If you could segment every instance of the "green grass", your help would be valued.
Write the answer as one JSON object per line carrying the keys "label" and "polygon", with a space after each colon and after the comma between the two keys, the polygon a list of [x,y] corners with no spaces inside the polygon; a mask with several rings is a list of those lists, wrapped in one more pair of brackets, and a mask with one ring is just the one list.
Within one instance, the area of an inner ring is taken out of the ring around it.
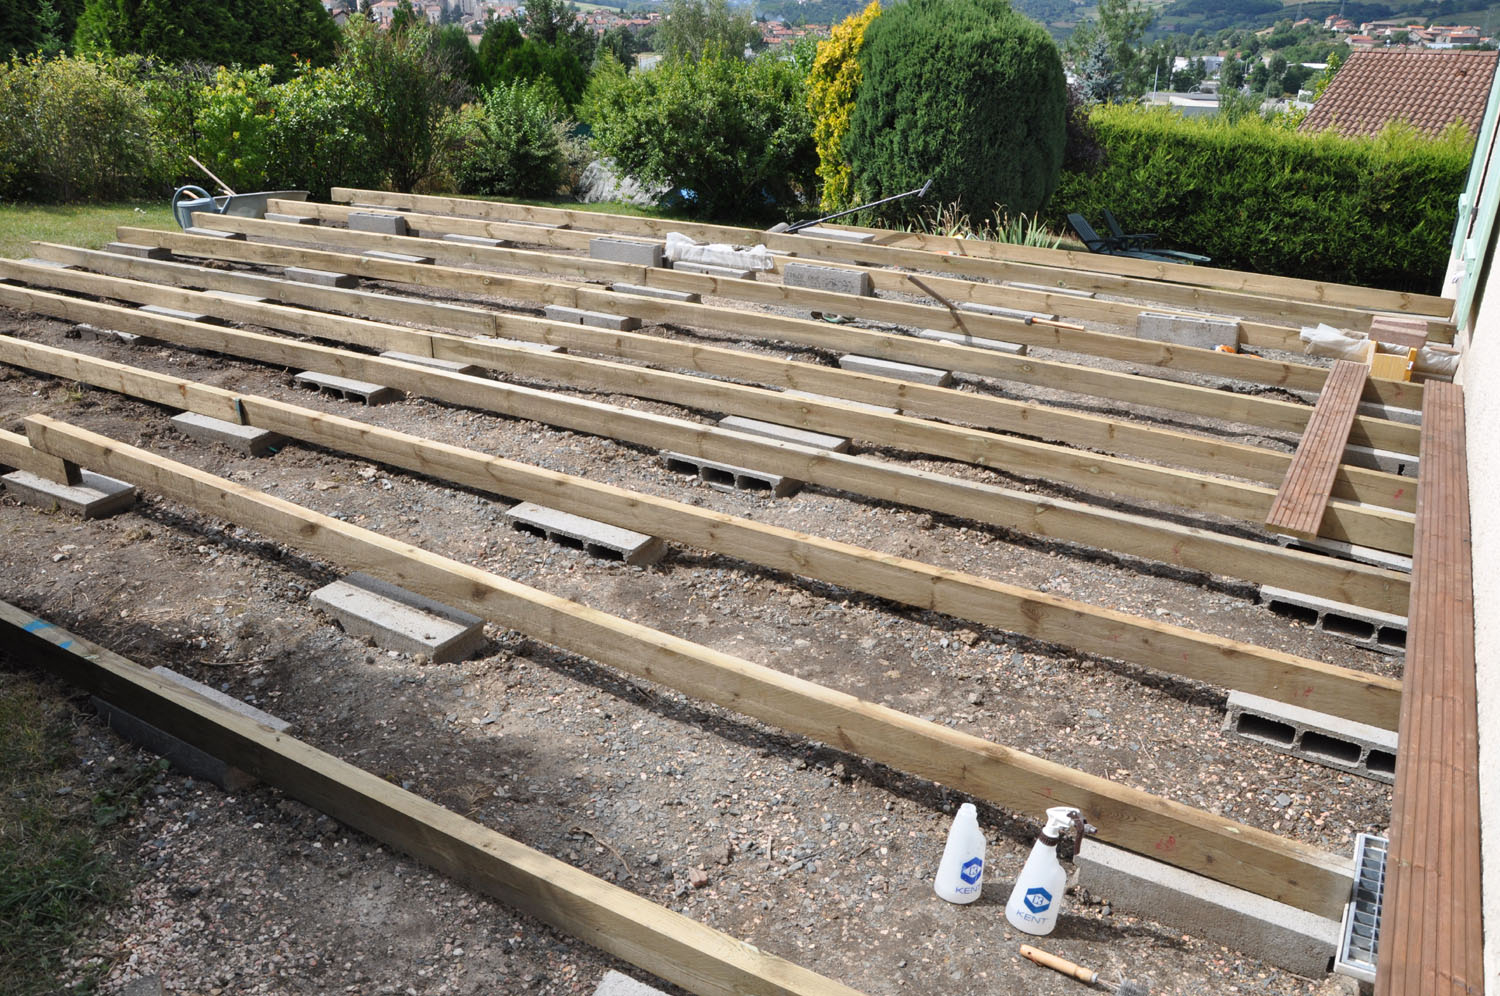
{"label": "green grass", "polygon": [[121,225],[166,229],[175,227],[167,201],[156,203],[121,203],[53,205],[0,204],[0,256],[14,258],[32,255],[28,244],[33,241],[50,241],[91,248],[98,248],[115,239],[115,228]]}

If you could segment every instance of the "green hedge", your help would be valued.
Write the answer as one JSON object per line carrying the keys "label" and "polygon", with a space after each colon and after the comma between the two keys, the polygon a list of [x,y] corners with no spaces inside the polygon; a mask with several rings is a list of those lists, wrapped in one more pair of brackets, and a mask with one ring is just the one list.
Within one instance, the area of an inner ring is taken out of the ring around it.
{"label": "green hedge", "polygon": [[1375,138],[1345,139],[1331,133],[1304,134],[1251,115],[1231,124],[1217,118],[1184,119],[1172,111],[1101,105],[1090,116],[1106,161],[1093,173],[1065,173],[1051,206],[1052,223],[1066,232],[1066,214],[1077,211],[1102,231],[1102,209],[1112,210],[1126,230],[1160,232],[1163,246],[1211,255],[1214,266],[1436,294],[1446,266],[1459,197],[1464,187],[1473,143],[1467,133],[1453,132],[1439,139],[1425,139],[1402,127],[1391,127]]}

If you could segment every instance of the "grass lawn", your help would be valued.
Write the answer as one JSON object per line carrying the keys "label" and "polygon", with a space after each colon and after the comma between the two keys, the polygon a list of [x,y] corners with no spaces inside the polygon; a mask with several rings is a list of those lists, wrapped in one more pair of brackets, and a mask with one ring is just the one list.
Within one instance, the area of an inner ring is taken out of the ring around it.
{"label": "grass lawn", "polygon": [[29,242],[50,241],[91,248],[99,248],[115,239],[115,228],[121,225],[166,229],[176,227],[166,200],[157,202],[50,205],[0,204],[0,256],[14,258],[30,256]]}

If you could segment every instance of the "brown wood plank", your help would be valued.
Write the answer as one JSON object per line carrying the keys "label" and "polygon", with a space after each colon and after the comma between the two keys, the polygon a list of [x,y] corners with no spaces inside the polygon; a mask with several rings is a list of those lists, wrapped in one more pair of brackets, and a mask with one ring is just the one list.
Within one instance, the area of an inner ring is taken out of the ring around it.
{"label": "brown wood plank", "polygon": [[1482,996],[1484,985],[1479,891],[1478,732],[1471,543],[1462,390],[1455,385],[1434,383],[1425,397],[1421,465],[1409,633],[1381,944],[1375,996]]}
{"label": "brown wood plank", "polygon": [[1338,361],[1331,371],[1266,521],[1271,530],[1307,538],[1316,538],[1331,493],[1335,476],[1349,437],[1350,430],[1368,371],[1365,365],[1349,361]]}

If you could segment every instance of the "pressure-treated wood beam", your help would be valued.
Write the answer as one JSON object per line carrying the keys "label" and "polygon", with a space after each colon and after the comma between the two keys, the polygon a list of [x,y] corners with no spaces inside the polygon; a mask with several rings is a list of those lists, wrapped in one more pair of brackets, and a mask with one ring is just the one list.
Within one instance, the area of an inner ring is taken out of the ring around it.
{"label": "pressure-treated wood beam", "polygon": [[58,484],[77,485],[81,479],[79,468],[75,465],[34,449],[29,444],[25,436],[5,430],[0,430],[0,465],[26,471]]}
{"label": "pressure-treated wood beam", "polygon": [[1091,776],[689,642],[525,586],[45,416],[26,419],[27,436],[34,446],[64,459],[95,466],[213,516],[221,516],[317,558],[370,573],[558,647],[785,729],[946,784],[1017,811],[1064,803],[1082,808],[1101,829],[1101,838],[1324,916],[1337,916],[1347,898],[1350,881],[1348,862],[1318,849]]}

